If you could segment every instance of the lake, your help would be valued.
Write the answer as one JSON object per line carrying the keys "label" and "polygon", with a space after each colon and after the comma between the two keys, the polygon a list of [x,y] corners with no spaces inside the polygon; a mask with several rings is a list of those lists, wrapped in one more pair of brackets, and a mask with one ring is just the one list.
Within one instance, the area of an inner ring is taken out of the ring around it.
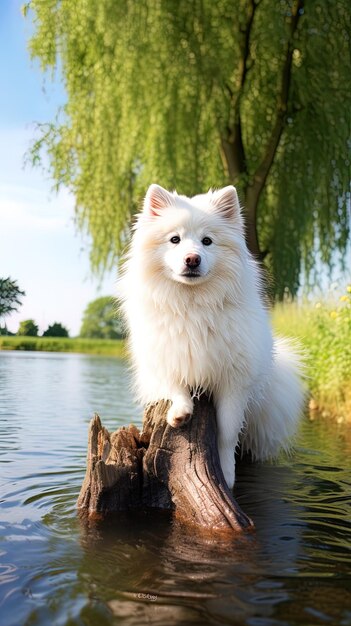
{"label": "lake", "polygon": [[304,418],[294,455],[273,465],[247,464],[239,467],[235,494],[242,508],[255,522],[255,532],[232,537],[232,541],[204,537],[182,527],[167,514],[147,513],[131,517],[121,515],[101,522],[85,523],[77,516],[76,502],[85,471],[88,423],[96,410],[109,431],[131,421],[141,425],[141,410],[132,403],[126,365],[118,359],[72,354],[21,352],[0,352],[0,623],[6,626],[98,626],[155,624],[159,626],[218,624],[260,626],[284,626],[324,624],[351,626],[351,426]]}

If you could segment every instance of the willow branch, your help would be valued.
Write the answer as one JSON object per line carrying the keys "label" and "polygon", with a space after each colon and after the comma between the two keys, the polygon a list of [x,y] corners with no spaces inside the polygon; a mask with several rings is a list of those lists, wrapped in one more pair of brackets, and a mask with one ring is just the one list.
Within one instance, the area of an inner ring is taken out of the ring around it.
{"label": "willow branch", "polygon": [[300,19],[303,6],[303,0],[296,0],[292,11],[290,37],[288,42],[286,58],[283,67],[282,72],[281,89],[278,98],[277,117],[267,147],[265,154],[253,177],[252,182],[248,185],[246,197],[246,205],[250,207],[257,207],[258,201],[274,161],[275,157],[286,122],[291,83],[293,51],[293,41],[298,25]]}

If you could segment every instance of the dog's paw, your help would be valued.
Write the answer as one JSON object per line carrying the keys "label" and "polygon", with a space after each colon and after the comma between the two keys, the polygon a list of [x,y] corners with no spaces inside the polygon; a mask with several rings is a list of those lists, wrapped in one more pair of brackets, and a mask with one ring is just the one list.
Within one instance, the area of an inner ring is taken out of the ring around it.
{"label": "dog's paw", "polygon": [[175,428],[181,427],[185,424],[190,420],[192,416],[193,408],[192,401],[186,402],[173,401],[173,402],[167,413],[167,420],[168,424]]}
{"label": "dog's paw", "polygon": [[182,426],[188,422],[190,420],[191,416],[190,414],[187,414],[183,416],[173,416],[167,415],[167,420],[168,424],[172,426],[173,428],[177,428]]}

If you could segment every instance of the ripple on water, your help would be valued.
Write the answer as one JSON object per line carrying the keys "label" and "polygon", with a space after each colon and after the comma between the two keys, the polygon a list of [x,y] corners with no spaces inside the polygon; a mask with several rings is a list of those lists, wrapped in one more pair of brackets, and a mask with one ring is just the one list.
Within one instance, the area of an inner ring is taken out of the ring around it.
{"label": "ripple on water", "polygon": [[351,530],[350,467],[351,439],[342,427],[321,422],[305,423],[295,455],[274,465],[240,464],[235,494],[242,507],[254,520],[256,529],[251,535],[236,536],[229,542],[218,538],[210,540],[182,528],[167,514],[118,515],[102,522],[88,523],[76,515],[75,503],[84,476],[88,422],[94,410],[100,412],[105,425],[111,430],[141,415],[132,403],[128,390],[128,375],[122,361],[77,355],[0,354],[0,542],[0,614],[7,626],[26,624],[33,626],[98,624],[102,626],[121,624],[142,626],[148,623],[171,626],[181,624],[248,624],[254,626],[309,624],[351,624]]}

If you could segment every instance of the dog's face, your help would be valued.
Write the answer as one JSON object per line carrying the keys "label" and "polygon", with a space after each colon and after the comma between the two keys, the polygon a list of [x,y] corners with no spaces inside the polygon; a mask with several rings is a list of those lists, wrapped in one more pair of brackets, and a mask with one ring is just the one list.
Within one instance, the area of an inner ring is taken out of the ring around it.
{"label": "dog's face", "polygon": [[204,282],[213,277],[223,277],[231,261],[232,253],[237,253],[244,240],[242,220],[236,190],[232,186],[213,192],[189,198],[169,192],[157,185],[151,185],[145,199],[143,212],[138,221],[136,236],[142,251],[142,262],[148,265],[145,271],[188,285],[196,285]]}

